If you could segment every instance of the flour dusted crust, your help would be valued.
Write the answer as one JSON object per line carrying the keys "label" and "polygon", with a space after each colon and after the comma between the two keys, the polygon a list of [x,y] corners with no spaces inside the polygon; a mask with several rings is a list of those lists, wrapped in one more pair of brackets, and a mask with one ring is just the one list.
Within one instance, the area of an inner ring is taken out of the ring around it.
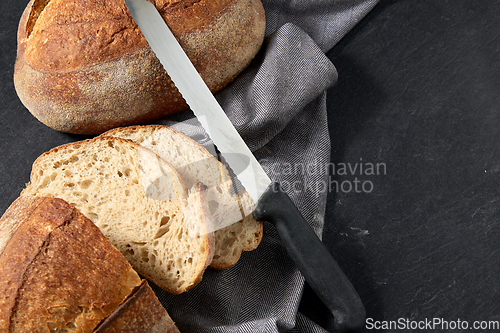
{"label": "flour dusted crust", "polygon": [[139,286],[135,287],[131,294],[105,319],[93,330],[93,333],[116,333],[120,332],[131,333],[180,333],[174,322],[161,304],[146,280],[143,280]]}
{"label": "flour dusted crust", "polygon": [[201,145],[181,132],[164,125],[147,125],[145,126],[133,126],[113,129],[102,134],[104,136],[118,137],[134,141],[153,151],[161,158],[169,163],[178,171],[189,186],[200,181],[208,187],[207,196],[215,231],[214,235],[215,239],[214,254],[210,267],[216,269],[225,269],[234,266],[238,261],[243,251],[250,251],[256,248],[262,239],[263,229],[262,222],[254,220],[251,214],[251,210],[254,202],[244,190],[237,194],[232,194],[232,181],[226,166],[220,162]]}
{"label": "flour dusted crust", "polygon": [[109,243],[100,230],[87,218],[73,206],[61,199],[43,197],[21,196],[12,203],[0,220],[0,332],[36,332],[83,333],[98,332],[179,333],[178,329],[146,281],[142,280],[119,251]]}
{"label": "flour dusted crust", "polygon": [[125,259],[106,239],[95,225],[72,206],[60,199],[25,197],[20,197],[9,208],[0,221],[0,237],[2,244],[0,251],[0,332],[42,332],[46,331],[89,332],[130,294],[133,288],[140,284],[141,279]]}
{"label": "flour dusted crust", "polygon": [[[187,106],[167,74],[153,53],[131,16],[123,0],[32,0],[27,6],[20,21],[18,31],[18,46],[14,77],[15,88],[21,100],[31,113],[43,123],[59,131],[83,134],[97,134],[114,127],[147,122],[185,110]],[[259,0],[151,0],[159,10],[202,77],[213,92],[219,91],[235,78],[250,62],[256,55],[263,41],[265,25],[264,8]]]}
{"label": "flour dusted crust", "polygon": [[189,190],[177,171],[150,151],[129,140],[107,137],[97,137],[93,139],[80,141],[56,147],[37,158],[33,164],[30,182],[21,194],[35,196],[56,197],[61,198],[73,205],[96,224],[106,237],[125,257],[138,272],[165,290],[175,294],[184,292],[192,288],[201,281],[204,271],[213,258],[213,236],[204,185],[194,184]]}

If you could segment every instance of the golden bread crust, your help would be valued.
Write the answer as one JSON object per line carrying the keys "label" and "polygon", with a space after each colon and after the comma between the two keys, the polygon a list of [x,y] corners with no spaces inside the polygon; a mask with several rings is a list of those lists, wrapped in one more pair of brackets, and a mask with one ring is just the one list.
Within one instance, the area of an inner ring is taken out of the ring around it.
{"label": "golden bread crust", "polygon": [[[43,123],[59,131],[83,134],[98,134],[113,127],[144,123],[185,110],[187,105],[152,51],[131,16],[123,0],[79,0],[70,2],[59,0],[31,0],[24,12],[18,27],[18,46],[14,77],[15,88],[20,99],[33,115]],[[226,86],[247,66],[257,53],[263,41],[265,25],[264,9],[260,0],[183,0],[177,1],[153,0],[155,4],[204,80],[214,93]]]}
{"label": "golden bread crust", "polygon": [[[179,333],[178,329],[173,321],[161,304],[146,280],[143,280],[141,285],[137,286],[127,298],[105,319],[94,329],[93,333]],[[136,315],[140,312],[141,316]]]}
{"label": "golden bread crust", "polygon": [[[76,209],[61,199],[23,196],[17,199],[0,220],[0,225],[17,225],[7,236],[8,240],[0,256],[0,322],[0,332],[38,332],[65,328],[70,332],[91,332],[94,327],[125,299],[134,287],[140,283],[140,278],[121,254],[111,245],[94,224]],[[17,220],[9,224],[8,220]]]}

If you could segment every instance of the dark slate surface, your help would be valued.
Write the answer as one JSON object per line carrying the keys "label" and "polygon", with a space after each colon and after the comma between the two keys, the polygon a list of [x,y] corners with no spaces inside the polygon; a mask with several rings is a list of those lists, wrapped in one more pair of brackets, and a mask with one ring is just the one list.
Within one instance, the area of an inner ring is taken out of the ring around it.
{"label": "dark slate surface", "polygon": [[[500,46],[500,1],[444,0],[416,0],[383,1],[346,36],[328,55],[339,71],[339,83],[327,93],[332,146],[330,190],[324,241],[358,291],[365,305],[369,324],[364,331],[385,321],[399,321],[403,328],[441,319],[452,325],[473,326],[475,321],[500,321],[500,176],[500,79],[499,54]],[[0,166],[0,213],[4,212],[28,181],[32,162],[43,152],[57,145],[84,138],[56,132],[39,123],[23,106],[15,94],[12,79],[15,56],[17,23],[26,3],[10,0],[4,1],[0,15],[0,78],[2,82],[0,89],[0,148],[2,155]],[[300,309],[309,317],[332,331],[332,318],[307,286]]]}
{"label": "dark slate surface", "polygon": [[[328,103],[332,145],[332,165],[338,170],[332,178],[333,189],[329,196],[324,240],[357,289],[364,302],[369,320],[382,322],[402,320],[404,328],[435,320],[437,328],[446,328],[445,319],[451,329],[454,324],[473,328],[474,321],[493,321],[500,332],[500,257],[500,69],[499,65],[500,35],[500,1],[402,1],[383,1],[328,55],[339,71],[339,82],[329,93]],[[310,316],[326,327],[331,327],[331,318],[323,309],[312,311],[315,298],[308,289],[301,307],[309,310]],[[341,172],[343,163],[355,167],[356,163],[366,166],[364,170]],[[380,166],[379,174],[370,174],[370,163]],[[349,183],[354,186],[357,178],[359,187],[349,192]]]}

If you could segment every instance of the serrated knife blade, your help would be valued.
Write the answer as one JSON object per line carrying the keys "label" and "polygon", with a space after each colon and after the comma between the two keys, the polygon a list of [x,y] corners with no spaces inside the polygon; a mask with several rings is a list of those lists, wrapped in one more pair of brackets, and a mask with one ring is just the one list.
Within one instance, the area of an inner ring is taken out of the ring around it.
{"label": "serrated knife blade", "polygon": [[271,222],[275,227],[286,250],[311,287],[333,314],[335,326],[339,331],[344,331],[362,328],[365,322],[365,309],[355,289],[288,196],[276,182],[272,182],[241,137],[187,56],[168,26],[152,3],[146,0],[125,0],[128,9],[153,51],[180,92],[232,170],[238,170],[237,178],[256,203],[252,215],[257,220]]}
{"label": "serrated knife blade", "polygon": [[221,107],[199,74],[154,6],[147,1],[125,1],[141,31],[187,103],[219,150],[233,170],[238,170],[238,178],[255,203],[271,182],[271,181],[230,121]]}

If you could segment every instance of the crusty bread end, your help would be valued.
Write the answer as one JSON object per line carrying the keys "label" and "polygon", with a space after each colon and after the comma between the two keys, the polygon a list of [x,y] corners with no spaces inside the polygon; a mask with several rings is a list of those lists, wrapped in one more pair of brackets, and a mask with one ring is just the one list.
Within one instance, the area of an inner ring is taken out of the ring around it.
{"label": "crusty bread end", "polygon": [[93,328],[126,298],[141,281],[139,276],[125,259],[106,239],[96,226],[75,208],[63,200],[54,198],[23,196],[15,200],[0,220],[0,237],[3,245],[0,251],[0,332],[92,332]]}

